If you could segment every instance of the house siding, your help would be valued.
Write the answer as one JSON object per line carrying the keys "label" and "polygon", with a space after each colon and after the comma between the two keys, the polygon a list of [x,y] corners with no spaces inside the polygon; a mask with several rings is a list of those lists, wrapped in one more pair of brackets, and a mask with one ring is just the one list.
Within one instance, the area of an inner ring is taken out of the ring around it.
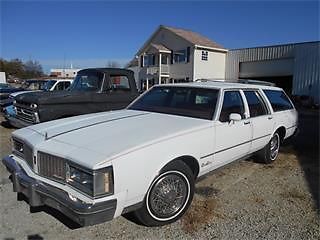
{"label": "house siding", "polygon": [[[166,29],[161,29],[152,39],[152,43],[164,45],[164,46],[172,51],[186,50],[189,46],[192,50],[193,49],[192,45],[187,41],[179,36],[170,31]],[[176,63],[170,64],[169,60],[170,70],[170,78],[177,79],[187,79],[185,78],[193,79],[193,52],[191,49],[190,53],[189,62]],[[145,69],[141,69],[139,75],[139,80],[146,79],[146,74]],[[141,66],[141,58],[139,55],[139,66]],[[158,58],[156,58],[155,64],[159,64]],[[145,48],[148,49],[148,47]]]}
{"label": "house siding", "polygon": [[201,79],[224,79],[225,77],[225,71],[226,53],[222,52],[208,51],[208,61],[202,60],[202,51],[206,51],[207,50],[195,49],[194,54],[194,80]]}

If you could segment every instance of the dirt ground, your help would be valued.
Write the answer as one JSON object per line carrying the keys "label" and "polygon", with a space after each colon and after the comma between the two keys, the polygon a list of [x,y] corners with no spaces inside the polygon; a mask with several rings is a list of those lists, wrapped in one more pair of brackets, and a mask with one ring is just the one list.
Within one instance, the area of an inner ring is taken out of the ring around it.
{"label": "dirt ground", "polygon": [[[83,228],[76,228],[69,220],[59,213],[49,208],[30,209],[25,201],[12,192],[12,185],[9,179],[9,175],[3,165],[0,163],[0,214],[1,218],[0,239],[159,239],[320,239],[319,198],[319,114],[305,114],[299,118],[300,133],[298,137],[285,143],[276,162],[271,165],[265,165],[257,163],[252,159],[234,163],[214,172],[196,184],[196,193],[192,205],[182,219],[173,224],[161,227],[147,228],[136,224],[128,218],[120,217],[112,221],[97,225]],[[0,126],[0,158],[11,152],[10,134],[14,130]]]}

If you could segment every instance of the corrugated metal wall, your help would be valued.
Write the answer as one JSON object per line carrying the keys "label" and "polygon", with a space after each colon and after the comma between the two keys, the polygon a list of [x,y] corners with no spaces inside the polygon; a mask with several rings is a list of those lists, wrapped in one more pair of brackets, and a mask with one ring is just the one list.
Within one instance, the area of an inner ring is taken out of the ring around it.
{"label": "corrugated metal wall", "polygon": [[239,76],[239,67],[241,62],[261,61],[268,60],[288,58],[294,58],[293,81],[293,94],[300,95],[312,95],[319,103],[320,73],[320,42],[309,42],[307,43],[302,43],[272,46],[243,49],[231,50],[227,53],[226,66],[226,79],[237,79]]}

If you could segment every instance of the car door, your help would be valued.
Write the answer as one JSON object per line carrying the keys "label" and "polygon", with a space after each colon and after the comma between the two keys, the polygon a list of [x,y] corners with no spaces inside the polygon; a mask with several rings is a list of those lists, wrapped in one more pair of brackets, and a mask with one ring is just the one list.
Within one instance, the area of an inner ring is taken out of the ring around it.
{"label": "car door", "polygon": [[249,111],[249,120],[252,126],[252,137],[251,152],[254,152],[262,148],[269,142],[273,127],[274,121],[270,111],[264,101],[259,90],[249,89],[243,91],[248,105]]}
{"label": "car door", "polygon": [[[235,160],[240,158],[248,154],[250,149],[252,133],[252,127],[250,123],[246,117],[246,111],[245,103],[241,94],[239,90],[229,90],[224,92],[223,100],[221,110],[215,125],[215,144],[214,159],[215,167],[218,167]],[[229,121],[229,117],[231,113],[235,113],[240,114],[242,120],[236,121]]]}

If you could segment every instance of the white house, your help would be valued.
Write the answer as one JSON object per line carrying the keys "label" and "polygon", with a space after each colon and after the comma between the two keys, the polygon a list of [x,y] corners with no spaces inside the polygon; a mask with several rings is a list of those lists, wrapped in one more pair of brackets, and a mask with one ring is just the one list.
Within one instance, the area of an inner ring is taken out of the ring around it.
{"label": "white house", "polygon": [[147,89],[155,84],[183,82],[188,82],[203,78],[210,79],[225,79],[225,63],[227,50],[217,43],[197,33],[187,30],[160,25],[157,29],[138,51],[134,59],[129,63],[127,67],[135,72],[136,79],[139,90]]}

